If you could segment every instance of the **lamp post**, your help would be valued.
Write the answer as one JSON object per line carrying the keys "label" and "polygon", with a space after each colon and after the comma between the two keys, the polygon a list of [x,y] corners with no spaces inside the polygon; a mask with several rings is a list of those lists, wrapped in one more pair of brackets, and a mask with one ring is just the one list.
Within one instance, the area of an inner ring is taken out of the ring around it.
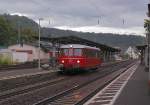
{"label": "lamp post", "polygon": [[40,44],[41,38],[40,40],[41,34],[41,30],[40,23],[42,19],[43,21],[43,18],[39,18],[38,33],[39,35],[39,40],[38,45],[39,49],[38,58],[38,69],[40,70],[41,61],[40,60],[40,51],[41,47]]}
{"label": "lamp post", "polygon": [[[149,77],[149,93],[150,91],[150,27],[148,22],[148,31],[146,35],[148,47],[148,63]],[[148,4],[148,16],[150,19],[150,4]]]}

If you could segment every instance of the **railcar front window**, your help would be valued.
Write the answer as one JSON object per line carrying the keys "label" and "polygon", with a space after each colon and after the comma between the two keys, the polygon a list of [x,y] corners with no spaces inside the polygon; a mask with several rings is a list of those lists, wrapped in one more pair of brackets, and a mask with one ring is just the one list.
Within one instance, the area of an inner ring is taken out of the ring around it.
{"label": "railcar front window", "polygon": [[67,49],[62,49],[61,51],[61,55],[65,56],[69,56],[68,55],[69,50]]}
{"label": "railcar front window", "polygon": [[77,49],[79,48],[75,49],[69,49],[65,48],[67,49],[62,49],[61,51],[61,55],[66,56],[82,56],[82,49]]}
{"label": "railcar front window", "polygon": [[69,49],[69,56],[73,56],[73,49]]}
{"label": "railcar front window", "polygon": [[82,54],[82,50],[80,49],[74,49],[74,56],[81,56]]}

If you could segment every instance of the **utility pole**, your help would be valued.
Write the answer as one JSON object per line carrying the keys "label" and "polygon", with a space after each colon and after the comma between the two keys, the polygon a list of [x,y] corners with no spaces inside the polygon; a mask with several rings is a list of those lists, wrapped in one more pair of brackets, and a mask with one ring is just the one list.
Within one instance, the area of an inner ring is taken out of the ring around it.
{"label": "utility pole", "polygon": [[39,43],[38,41],[39,48],[38,61],[38,69],[40,70],[41,69],[40,64],[41,66],[40,53],[41,45],[40,47],[41,35],[41,30],[40,21],[44,19],[43,18],[39,18],[38,33],[39,33]]}
{"label": "utility pole", "polygon": [[18,20],[18,45],[19,43],[21,47],[21,31],[20,26],[20,22]]}
{"label": "utility pole", "polygon": [[98,17],[98,26],[100,23],[100,21]]}

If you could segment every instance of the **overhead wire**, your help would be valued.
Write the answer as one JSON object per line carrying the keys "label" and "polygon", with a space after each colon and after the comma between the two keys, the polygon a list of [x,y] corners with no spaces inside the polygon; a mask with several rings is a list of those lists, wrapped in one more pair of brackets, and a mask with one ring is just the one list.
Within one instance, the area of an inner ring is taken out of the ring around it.
{"label": "overhead wire", "polygon": [[100,19],[102,19],[102,15],[99,15],[101,10],[99,8],[96,4],[89,0],[88,0],[89,4],[93,7],[94,7],[94,8],[98,15],[98,18],[97,23],[100,24]]}
{"label": "overhead wire", "polygon": [[[101,10],[99,8],[94,2],[91,1],[93,0],[87,0],[92,7],[94,7],[96,12],[98,13],[99,17],[98,18],[98,22],[97,20],[98,24],[100,24],[100,20],[101,20],[103,15],[99,15],[99,14]],[[122,20],[122,22],[121,22],[123,26],[124,26],[126,22],[124,18],[120,20]]]}

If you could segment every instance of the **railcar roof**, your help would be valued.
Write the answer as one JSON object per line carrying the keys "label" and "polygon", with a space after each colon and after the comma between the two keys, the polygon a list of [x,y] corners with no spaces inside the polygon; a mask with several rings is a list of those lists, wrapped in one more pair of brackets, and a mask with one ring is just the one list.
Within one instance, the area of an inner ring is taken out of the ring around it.
{"label": "railcar roof", "polygon": [[62,45],[61,48],[85,48],[98,50],[100,51],[100,49],[98,48],[89,46],[77,44],[69,44],[65,45]]}

